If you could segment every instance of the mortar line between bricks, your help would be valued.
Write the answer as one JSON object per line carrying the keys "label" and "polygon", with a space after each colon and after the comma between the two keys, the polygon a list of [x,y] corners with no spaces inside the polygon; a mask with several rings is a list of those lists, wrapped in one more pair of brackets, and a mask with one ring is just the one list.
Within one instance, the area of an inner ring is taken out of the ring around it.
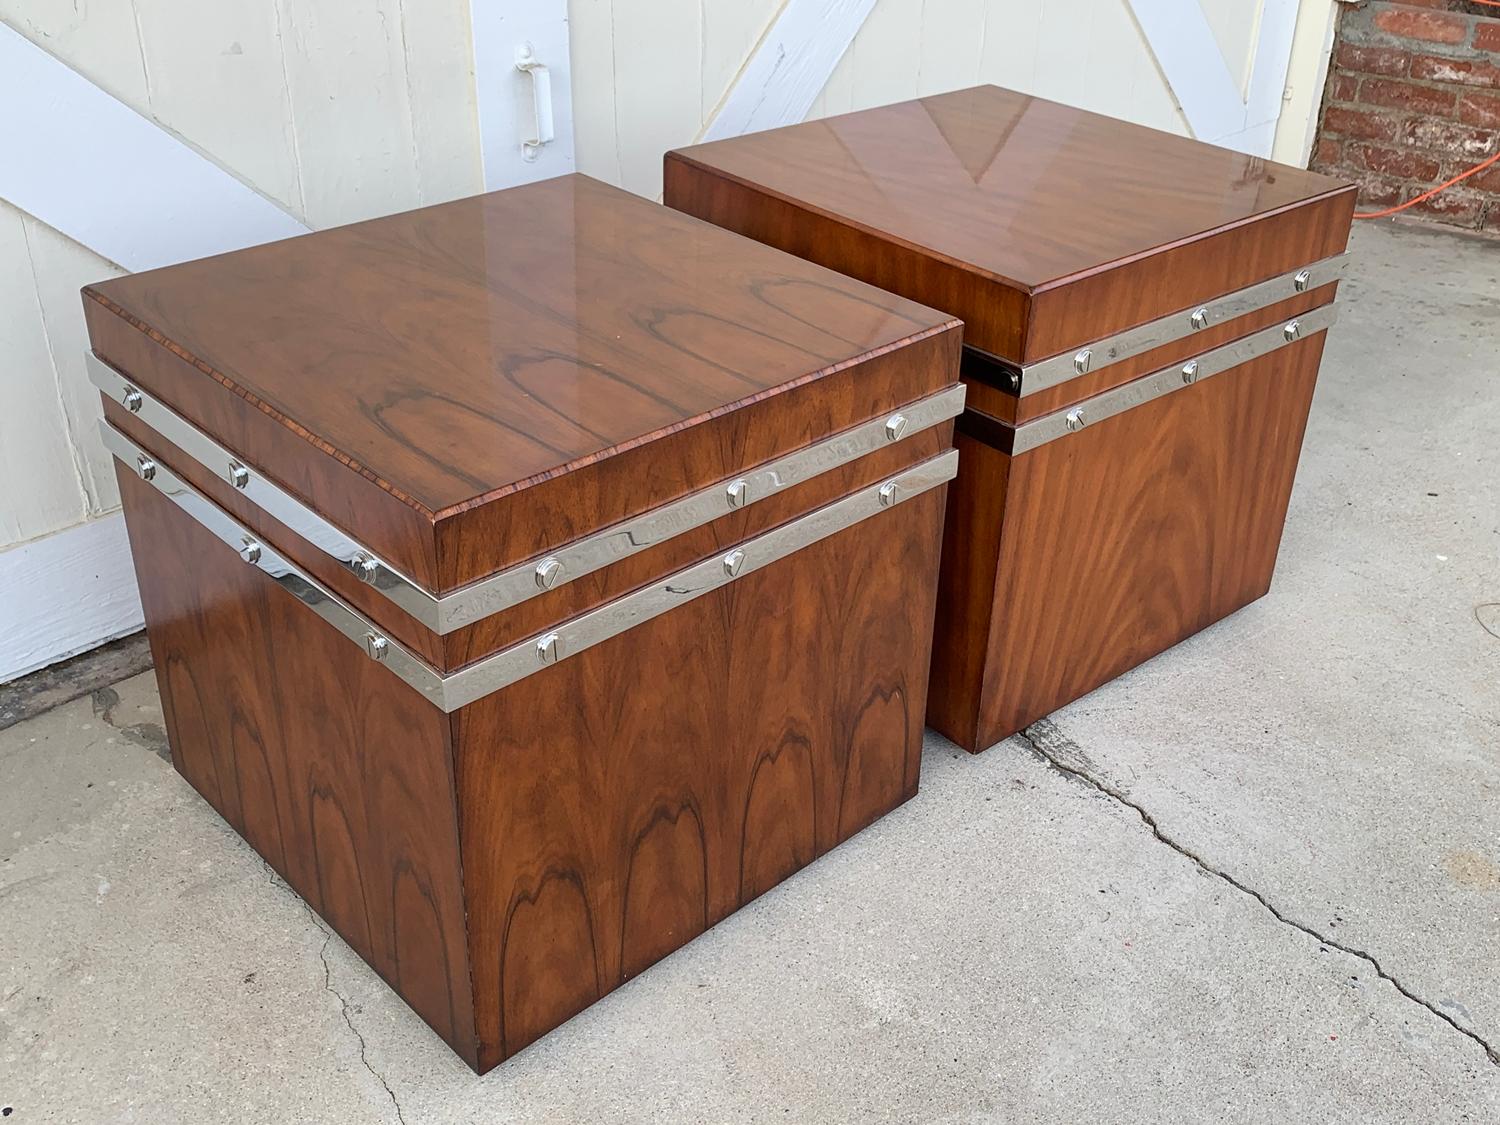
{"label": "mortar line between bricks", "polygon": [[1277,921],[1310,937],[1318,942],[1369,964],[1381,979],[1393,986],[1400,994],[1438,1018],[1481,1048],[1492,1065],[1500,1067],[1500,1052],[1481,1036],[1460,1024],[1451,1016],[1415,993],[1387,971],[1373,954],[1330,939],[1312,928],[1288,917],[1262,894],[1224,871],[1211,865],[1195,853],[1166,834],[1152,814],[1108,783],[1077,767],[1064,762],[1046,749],[1043,742],[1049,738],[1056,743],[1082,749],[1049,720],[1043,718],[1018,733],[1017,737],[1042,761],[1060,773],[1078,779],[1117,803],[1134,811],[1157,840],[1193,863],[1202,871],[1215,877],[1254,900]]}

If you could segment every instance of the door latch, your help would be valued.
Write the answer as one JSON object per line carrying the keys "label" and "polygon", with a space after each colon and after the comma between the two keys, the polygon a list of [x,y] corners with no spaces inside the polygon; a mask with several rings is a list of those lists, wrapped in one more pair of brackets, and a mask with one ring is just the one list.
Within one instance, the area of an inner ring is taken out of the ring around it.
{"label": "door latch", "polygon": [[526,43],[516,49],[516,68],[531,79],[533,106],[533,125],[531,137],[522,139],[521,143],[523,159],[529,162],[535,161],[544,145],[555,139],[552,105],[550,72],[547,66],[537,60],[530,44]]}

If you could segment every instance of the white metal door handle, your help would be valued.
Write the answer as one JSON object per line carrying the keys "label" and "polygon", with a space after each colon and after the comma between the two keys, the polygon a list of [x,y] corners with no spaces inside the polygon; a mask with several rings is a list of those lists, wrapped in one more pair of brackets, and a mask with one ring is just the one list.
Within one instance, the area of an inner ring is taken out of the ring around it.
{"label": "white metal door handle", "polygon": [[534,115],[533,136],[522,140],[523,159],[534,162],[542,146],[552,141],[555,136],[552,107],[550,73],[548,67],[536,59],[528,42],[517,49],[516,68],[531,78]]}

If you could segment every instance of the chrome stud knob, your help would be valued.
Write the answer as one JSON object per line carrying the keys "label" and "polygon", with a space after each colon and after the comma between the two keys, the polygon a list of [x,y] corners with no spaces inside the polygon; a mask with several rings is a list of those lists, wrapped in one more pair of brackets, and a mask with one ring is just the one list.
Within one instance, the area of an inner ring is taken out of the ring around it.
{"label": "chrome stud knob", "polygon": [[1073,361],[1075,372],[1079,374],[1084,374],[1088,373],[1091,367],[1092,359],[1092,353],[1090,349],[1084,349],[1075,354]]}
{"label": "chrome stud knob", "polygon": [[122,394],[122,403],[132,413],[139,412],[143,405],[143,396],[135,387],[126,386]]}
{"label": "chrome stud knob", "polygon": [[146,481],[151,481],[155,478],[157,470],[156,463],[149,458],[142,456],[137,456],[137,471],[139,476]]}
{"label": "chrome stud knob", "polygon": [[539,661],[543,664],[553,664],[558,660],[561,654],[561,638],[556,632],[550,633],[538,640],[536,648]]}
{"label": "chrome stud knob", "polygon": [[895,481],[889,481],[880,487],[877,494],[879,504],[883,507],[890,507],[896,502],[899,492],[899,483]]}
{"label": "chrome stud knob", "polygon": [[734,578],[741,572],[746,555],[743,550],[735,549],[724,556],[722,560],[723,570],[728,577]]}
{"label": "chrome stud knob", "polygon": [[262,549],[261,544],[247,536],[242,542],[239,552],[241,559],[245,562],[251,564],[257,563],[261,559]]}
{"label": "chrome stud knob", "polygon": [[235,488],[242,489],[246,488],[250,480],[249,470],[242,464],[236,460],[230,460],[227,471],[227,479]]}
{"label": "chrome stud knob", "polygon": [[1201,330],[1207,326],[1209,317],[1209,313],[1207,307],[1200,307],[1191,314],[1190,319],[1190,323],[1193,329],[1197,330]]}
{"label": "chrome stud knob", "polygon": [[370,631],[364,635],[364,641],[367,654],[371,660],[378,662],[383,661],[389,651],[389,643],[386,638]]}
{"label": "chrome stud knob", "polygon": [[534,575],[537,586],[542,589],[550,589],[557,581],[563,570],[562,564],[555,558],[548,558],[539,563],[535,569]]}
{"label": "chrome stud knob", "polygon": [[1310,271],[1306,269],[1302,269],[1296,273],[1293,280],[1295,291],[1300,293],[1306,291],[1310,283],[1311,277]]}
{"label": "chrome stud knob", "polygon": [[733,481],[726,489],[726,495],[730,508],[741,508],[748,499],[748,484],[744,479]]}
{"label": "chrome stud knob", "polygon": [[896,441],[902,437],[908,426],[908,419],[904,414],[896,413],[887,420],[885,427],[886,440]]}
{"label": "chrome stud knob", "polygon": [[1197,381],[1199,374],[1199,365],[1197,361],[1190,361],[1181,367],[1181,376],[1184,384],[1191,384]]}
{"label": "chrome stud knob", "polygon": [[1082,411],[1077,409],[1068,412],[1064,420],[1066,428],[1069,432],[1075,432],[1082,429],[1087,423]]}
{"label": "chrome stud knob", "polygon": [[1299,338],[1301,334],[1300,322],[1297,320],[1292,320],[1283,327],[1283,335],[1285,340],[1289,342],[1293,341]]}
{"label": "chrome stud knob", "polygon": [[349,562],[349,566],[353,573],[362,581],[368,584],[373,584],[377,578],[380,567],[378,560],[366,552],[357,552]]}

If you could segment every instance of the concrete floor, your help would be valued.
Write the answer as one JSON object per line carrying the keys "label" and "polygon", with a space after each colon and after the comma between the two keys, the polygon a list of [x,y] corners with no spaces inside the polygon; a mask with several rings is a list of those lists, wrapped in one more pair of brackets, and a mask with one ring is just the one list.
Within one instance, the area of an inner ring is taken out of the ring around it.
{"label": "concrete floor", "polygon": [[13,1122],[263,1122],[1214,1121],[1490,1122],[1500,1120],[1500,390],[1500,246],[1411,229],[1361,225],[1311,423],[1275,586],[1270,597],[976,759],[929,735],[920,797],[485,1078],[476,1079],[169,769],[152,678],[139,675],[0,732],[0,1108]]}

